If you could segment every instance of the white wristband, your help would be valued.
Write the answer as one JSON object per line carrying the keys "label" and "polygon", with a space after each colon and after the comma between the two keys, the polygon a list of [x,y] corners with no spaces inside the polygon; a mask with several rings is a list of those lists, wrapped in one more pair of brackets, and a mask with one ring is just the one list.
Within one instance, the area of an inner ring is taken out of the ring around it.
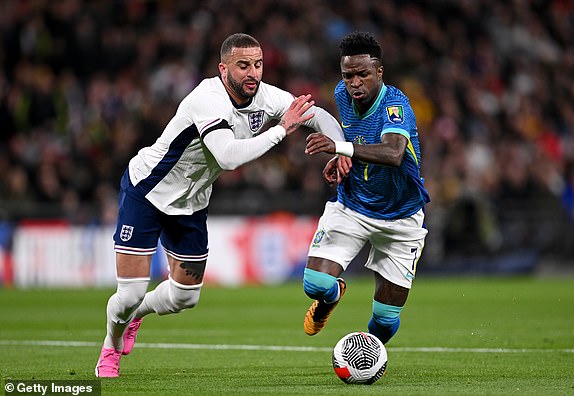
{"label": "white wristband", "polygon": [[335,142],[335,149],[336,153],[347,157],[352,157],[354,152],[354,147],[352,142],[336,141]]}

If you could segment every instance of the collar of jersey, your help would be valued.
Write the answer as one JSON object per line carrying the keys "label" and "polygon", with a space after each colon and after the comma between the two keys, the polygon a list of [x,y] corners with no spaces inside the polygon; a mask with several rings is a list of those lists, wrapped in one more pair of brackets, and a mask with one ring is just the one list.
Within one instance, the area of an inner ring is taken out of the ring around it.
{"label": "collar of jersey", "polygon": [[218,75],[220,83],[222,84],[223,88],[226,92],[232,104],[236,109],[240,109],[248,107],[253,101],[253,98],[255,97],[251,97],[245,104],[241,105],[236,103],[234,100],[225,89],[225,86],[224,86],[220,75],[219,77]]}
{"label": "collar of jersey", "polygon": [[384,96],[385,96],[387,88],[385,84],[383,83],[382,87],[377,97],[377,98],[369,109],[365,114],[361,115],[359,114],[358,110],[355,105],[354,100],[353,103],[353,110],[358,119],[363,119],[369,117],[379,106],[379,105],[382,101]]}
{"label": "collar of jersey", "polygon": [[249,98],[248,102],[242,105],[236,103],[232,97],[228,95],[233,105],[236,109],[241,109],[246,108],[251,105],[252,101],[253,101],[254,97]]}

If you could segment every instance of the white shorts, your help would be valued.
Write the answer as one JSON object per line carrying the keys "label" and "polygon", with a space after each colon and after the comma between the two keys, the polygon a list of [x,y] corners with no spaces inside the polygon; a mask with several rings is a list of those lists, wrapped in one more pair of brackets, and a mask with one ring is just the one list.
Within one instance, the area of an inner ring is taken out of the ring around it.
{"label": "white shorts", "polygon": [[345,271],[349,264],[368,241],[372,246],[365,267],[375,271],[390,282],[410,289],[415,276],[417,263],[421,256],[427,231],[423,226],[424,214],[422,209],[412,216],[407,218],[395,220],[383,220],[373,219],[358,213],[337,202],[327,202],[323,214],[319,220],[318,227],[309,249],[308,256],[327,259],[340,264]]}

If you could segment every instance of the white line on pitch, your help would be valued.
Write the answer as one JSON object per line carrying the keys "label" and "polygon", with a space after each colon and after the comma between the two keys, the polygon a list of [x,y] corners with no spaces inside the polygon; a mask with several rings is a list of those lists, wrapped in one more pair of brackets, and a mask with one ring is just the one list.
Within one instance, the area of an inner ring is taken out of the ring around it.
{"label": "white line on pitch", "polygon": [[[137,348],[162,349],[186,349],[209,350],[254,350],[277,351],[314,352],[330,352],[333,348],[325,347],[283,346],[263,345],[243,345],[221,344],[192,344],[170,343],[145,343],[141,342],[137,344]],[[436,347],[388,347],[389,352],[421,352],[444,353],[535,353],[546,352],[574,353],[574,349],[546,349],[524,348],[458,348]],[[0,345],[13,346],[43,346],[66,347],[100,347],[100,343],[85,341],[32,340],[0,340]]]}

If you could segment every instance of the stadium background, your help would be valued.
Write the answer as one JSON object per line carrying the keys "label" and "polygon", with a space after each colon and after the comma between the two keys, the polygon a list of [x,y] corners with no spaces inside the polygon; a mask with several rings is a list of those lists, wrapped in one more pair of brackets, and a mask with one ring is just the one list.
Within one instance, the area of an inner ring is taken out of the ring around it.
{"label": "stadium background", "polygon": [[[339,78],[338,42],[344,34],[357,29],[375,32],[384,48],[385,83],[400,87],[411,99],[417,118],[423,150],[423,173],[433,201],[427,206],[427,221],[430,230],[419,273],[525,273],[574,270],[574,4],[568,0],[474,1],[338,1],[266,0],[248,1],[164,1],[2,0],[0,8],[0,284],[37,285],[52,277],[54,284],[91,285],[101,274],[101,285],[114,279],[110,229],[115,221],[117,187],[124,168],[140,147],[153,143],[181,100],[202,78],[216,75],[220,43],[229,33],[241,31],[252,34],[263,44],[265,64],[264,80],[298,94],[311,92],[318,104],[336,114],[331,92]],[[233,172],[225,172],[215,185],[210,212],[210,268],[217,269],[211,279],[225,283],[255,281],[278,282],[297,275],[303,264],[306,245],[325,200],[335,192],[321,181],[321,171],[327,157],[311,158],[303,155],[304,133],[289,138],[260,159]],[[154,262],[155,276],[162,276],[159,256]],[[67,271],[78,275],[65,280]]]}

